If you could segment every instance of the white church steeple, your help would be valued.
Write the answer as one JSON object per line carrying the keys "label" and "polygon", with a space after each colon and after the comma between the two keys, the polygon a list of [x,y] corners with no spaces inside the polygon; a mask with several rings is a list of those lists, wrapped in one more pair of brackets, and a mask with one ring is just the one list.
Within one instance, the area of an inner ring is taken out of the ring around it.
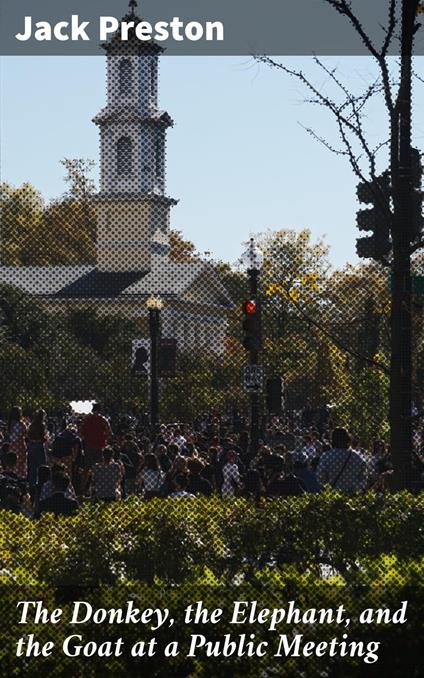
{"label": "white church steeple", "polygon": [[[159,195],[165,195],[165,145],[166,129],[174,123],[167,113],[160,111],[158,104],[158,60],[163,48],[155,43],[142,43],[134,37],[123,43],[115,37],[103,46],[107,54],[107,105],[93,120],[100,127],[101,147],[101,192],[110,195],[134,194],[143,195],[150,192]],[[142,20],[131,15],[125,19],[132,18],[136,23]],[[131,1],[130,8],[135,11],[135,2]]]}
{"label": "white church steeple", "polygon": [[[100,161],[101,171],[98,214],[99,218],[98,241],[98,263],[101,270],[132,270],[150,267],[150,256],[159,232],[162,241],[168,237],[169,225],[169,208],[177,201],[166,197],[165,189],[166,130],[174,124],[168,113],[161,111],[158,102],[158,69],[159,55],[165,50],[156,43],[138,41],[133,29],[127,42],[120,41],[119,32],[103,45],[107,59],[107,105],[93,120],[100,129]],[[142,20],[135,15],[136,1],[130,0],[130,14],[123,18],[138,23]],[[125,212],[127,216],[122,224],[122,216]],[[131,251],[131,245],[136,247],[137,252]]]}

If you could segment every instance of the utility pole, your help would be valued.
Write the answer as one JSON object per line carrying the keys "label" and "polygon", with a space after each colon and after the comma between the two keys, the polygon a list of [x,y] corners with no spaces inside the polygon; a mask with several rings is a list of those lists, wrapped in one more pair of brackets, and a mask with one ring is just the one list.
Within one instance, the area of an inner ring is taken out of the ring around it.
{"label": "utility pole", "polygon": [[393,481],[393,489],[401,489],[410,486],[412,475],[412,309],[411,253],[413,207],[411,127],[412,53],[415,28],[415,19],[418,3],[414,0],[402,0],[401,68],[399,93],[392,117],[391,169],[393,204],[393,226],[391,230],[393,251],[392,284],[391,336],[392,342],[390,374],[390,425],[391,433],[390,442],[395,470]]}

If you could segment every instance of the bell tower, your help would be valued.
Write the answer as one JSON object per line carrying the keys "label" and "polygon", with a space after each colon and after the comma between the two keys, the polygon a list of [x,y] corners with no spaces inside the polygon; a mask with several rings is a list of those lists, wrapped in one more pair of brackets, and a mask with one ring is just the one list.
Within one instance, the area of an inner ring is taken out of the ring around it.
{"label": "bell tower", "polygon": [[[167,242],[170,225],[170,207],[178,202],[165,194],[166,131],[174,123],[169,115],[158,108],[158,71],[159,57],[164,49],[156,43],[138,41],[133,28],[129,33],[128,41],[120,41],[119,32],[103,45],[107,61],[107,105],[93,120],[100,130],[100,191],[96,197],[96,205],[98,222],[97,245],[97,270],[116,272],[150,270],[152,253],[155,249],[155,241]],[[130,13],[122,20],[133,21],[136,26],[141,20],[135,13],[136,0],[130,0]]]}

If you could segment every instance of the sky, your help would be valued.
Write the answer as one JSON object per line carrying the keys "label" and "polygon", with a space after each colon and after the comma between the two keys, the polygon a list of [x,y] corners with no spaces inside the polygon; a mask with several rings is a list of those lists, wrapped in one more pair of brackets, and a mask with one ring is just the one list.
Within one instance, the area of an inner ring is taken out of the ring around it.
{"label": "sky", "polygon": [[[345,158],[333,154],[308,134],[303,127],[312,127],[321,137],[338,144],[337,129],[329,112],[305,102],[307,93],[301,84],[280,71],[256,63],[249,57],[165,57],[160,60],[160,107],[169,112],[176,124],[167,134],[167,194],[180,200],[172,213],[172,226],[195,244],[199,252],[211,252],[213,257],[233,262],[239,258],[245,241],[253,234],[268,230],[309,228],[314,239],[325,238],[333,265],[337,267],[356,262],[355,241],[359,234],[355,226],[356,213],[359,208],[356,198],[356,179]],[[99,160],[98,128],[90,120],[106,104],[105,61],[102,57],[2,57],[0,61],[0,144],[1,180],[18,186],[27,180],[40,190],[46,200],[60,196],[66,189],[60,159],[81,157]],[[338,72],[355,92],[371,82],[375,73],[371,60],[365,57],[326,58],[327,66],[337,66]],[[369,139],[377,144],[384,137],[385,111],[380,101],[371,106],[366,122]],[[417,80],[414,95],[415,143],[424,149],[424,87]],[[313,64],[311,58],[283,58],[284,64],[301,69],[325,92],[329,81]],[[416,60],[415,69],[424,75],[423,57]],[[97,166],[92,177],[98,182]]]}

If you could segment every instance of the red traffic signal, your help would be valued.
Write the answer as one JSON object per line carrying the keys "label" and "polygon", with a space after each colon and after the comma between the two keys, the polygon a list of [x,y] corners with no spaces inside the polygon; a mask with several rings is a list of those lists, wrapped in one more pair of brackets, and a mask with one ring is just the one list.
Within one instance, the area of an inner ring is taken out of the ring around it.
{"label": "red traffic signal", "polygon": [[242,308],[243,312],[247,315],[255,315],[257,312],[257,303],[255,300],[251,299],[246,301],[242,304]]}
{"label": "red traffic signal", "polygon": [[246,350],[251,351],[256,351],[260,350],[261,344],[261,315],[260,302],[255,299],[248,299],[243,303],[242,308],[244,315],[242,326],[243,328],[243,339],[242,343]]}

